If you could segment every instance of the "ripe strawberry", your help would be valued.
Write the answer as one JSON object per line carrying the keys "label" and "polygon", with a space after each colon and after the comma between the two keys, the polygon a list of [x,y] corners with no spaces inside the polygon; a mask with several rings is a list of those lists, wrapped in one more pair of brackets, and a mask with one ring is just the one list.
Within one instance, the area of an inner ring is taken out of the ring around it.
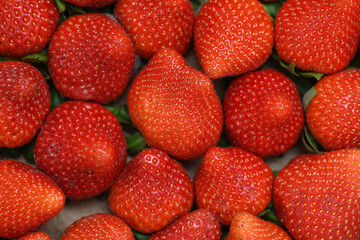
{"label": "ripe strawberry", "polygon": [[223,116],[221,103],[215,92],[213,85],[210,79],[200,72],[188,66],[182,56],[174,50],[165,49],[158,52],[140,72],[135,78],[129,90],[127,101],[131,119],[135,127],[139,129],[148,144],[165,152],[175,158],[183,160],[193,159],[203,155],[207,150],[218,142],[222,131],[223,123]]}
{"label": "ripe strawberry", "polygon": [[155,55],[156,52],[164,48],[168,48],[173,49],[182,54],[186,52],[192,39],[195,17],[193,8],[189,0],[175,0],[171,1],[161,0],[122,0],[118,1],[114,10],[114,15],[124,27],[135,45],[136,53],[142,57],[148,59]]}
{"label": "ripe strawberry", "polygon": [[59,92],[68,98],[103,103],[107,103],[112,101],[119,97],[123,92],[129,81],[133,71],[135,58],[135,54],[133,46],[130,40],[121,25],[104,14],[95,13],[75,15],[71,17],[61,24],[55,33],[50,43],[48,55],[49,63],[49,69],[55,85]]}
{"label": "ripe strawberry", "polygon": [[251,214],[244,212],[239,212],[236,216],[231,223],[229,235],[224,240],[258,240],[258,239],[265,240],[291,240],[292,238],[288,235],[286,231],[279,226],[271,222],[263,220]]}
{"label": "ripe strawberry", "polygon": [[49,115],[41,129],[35,144],[34,152],[36,164],[38,168],[53,178],[63,191],[68,198],[77,199],[92,197],[108,189],[125,165],[127,156],[125,139],[120,124],[115,116],[108,110],[104,107],[98,104],[79,101],[67,101],[53,110]]}
{"label": "ripe strawberry", "polygon": [[66,228],[63,234],[61,235],[60,240],[86,239],[87,240],[109,239],[116,240],[135,240],[134,236],[129,226],[125,224],[122,220],[115,216],[109,214],[103,213],[97,213],[82,218],[76,221]]}
{"label": "ripe strawberry", "polygon": [[291,235],[296,239],[306,240],[311,239],[360,239],[360,149],[342,149],[334,151],[320,154],[306,155],[300,155],[294,159],[278,173],[274,183],[273,196],[273,201],[277,215]]}
{"label": "ripe strawberry", "polygon": [[263,157],[281,155],[291,148],[297,141],[301,133],[304,126],[304,115],[300,96],[294,83],[284,75],[278,71],[269,69],[249,73],[239,77],[232,82],[226,91],[224,101],[225,123],[225,129],[230,142],[234,145]]}
{"label": "ripe strawberry", "polygon": [[12,57],[23,57],[29,54],[38,52],[46,46],[59,23],[60,15],[54,0],[37,0],[35,3],[29,0],[0,0],[0,55]]}
{"label": "ripe strawberry", "polygon": [[26,164],[13,160],[1,160],[0,165],[0,238],[17,238],[36,230],[42,226],[46,222],[58,214],[63,208],[65,201],[65,197],[63,193],[50,178],[38,170]]}
{"label": "ripe strawberry", "polygon": [[256,69],[265,63],[271,54],[274,43],[274,27],[271,19],[260,2],[256,0],[208,0],[201,8],[195,20],[194,35],[195,50],[197,56],[204,71],[209,77],[214,79],[222,77],[239,75]]}
{"label": "ripe strawberry", "polygon": [[63,0],[65,1],[81,7],[90,7],[97,8],[106,6],[111,4],[117,1],[115,0]]}
{"label": "ripe strawberry", "polygon": [[38,232],[34,233],[31,233],[16,240],[51,240],[51,238],[46,234],[42,232]]}
{"label": "ripe strawberry", "polygon": [[360,69],[351,69],[349,70],[344,70],[340,72],[323,77],[320,81],[316,83],[311,91],[316,94],[311,100],[306,109],[306,114],[307,124],[315,139],[327,150],[334,150],[344,148],[356,148],[360,147],[360,120],[359,116],[360,106]]}
{"label": "ripe strawberry", "polygon": [[196,201],[197,207],[207,209],[214,213],[221,225],[229,225],[238,212],[245,211],[253,214],[257,214],[263,211],[269,203],[271,199],[271,191],[273,180],[273,174],[269,166],[259,157],[242,149],[234,147],[223,148],[219,147],[212,147],[205,155],[203,161],[197,170],[194,178]]}
{"label": "ripe strawberry", "polygon": [[277,54],[285,61],[289,63],[293,63],[299,68],[306,71],[311,71],[326,74],[334,73],[343,69],[348,65],[357,52],[360,34],[360,0],[345,0],[341,1],[335,0],[288,0],[280,9],[276,18],[275,38]]}
{"label": "ripe strawberry", "polygon": [[125,166],[125,168],[114,183],[110,190],[109,199],[110,207],[113,213],[123,220],[132,228],[138,231],[146,233],[153,233],[163,228],[176,219],[183,216],[189,212],[192,206],[194,197],[193,185],[183,166],[178,162],[159,150],[155,149],[146,149],[141,152]]}
{"label": "ripe strawberry", "polygon": [[6,147],[8,148],[19,147],[31,141],[38,131],[46,116],[50,111],[50,91],[45,79],[37,69],[30,64],[18,61],[8,61],[0,63],[0,147]]}
{"label": "ripe strawberry", "polygon": [[162,230],[152,235],[148,240],[176,239],[193,240],[205,239],[210,240],[220,240],[221,234],[221,228],[219,224],[213,215],[208,210],[202,209],[198,209],[184,216]]}

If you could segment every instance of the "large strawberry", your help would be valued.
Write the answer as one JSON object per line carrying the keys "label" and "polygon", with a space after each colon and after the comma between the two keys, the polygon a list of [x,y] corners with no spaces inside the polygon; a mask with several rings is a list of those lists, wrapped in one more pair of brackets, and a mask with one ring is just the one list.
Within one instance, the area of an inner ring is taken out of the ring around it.
{"label": "large strawberry", "polygon": [[127,101],[130,116],[135,126],[140,130],[148,144],[165,152],[175,158],[183,160],[193,159],[202,155],[219,140],[223,125],[223,115],[221,103],[215,92],[212,82],[208,77],[195,69],[187,65],[183,57],[174,50],[165,49],[158,52],[135,78],[129,90]]}
{"label": "large strawberry", "polygon": [[265,63],[271,54],[274,43],[274,27],[271,19],[260,2],[256,0],[208,0],[201,8],[196,18],[194,30],[194,41],[196,54],[205,73],[211,78],[216,78],[239,75],[249,71],[255,70]]}
{"label": "large strawberry", "polygon": [[135,45],[136,53],[142,57],[148,59],[152,57],[155,53],[163,48],[169,48],[174,49],[181,54],[184,54],[187,50],[192,39],[195,17],[193,8],[189,0],[175,0],[171,1],[163,0],[122,0],[118,1],[114,10],[114,15],[122,24],[128,33]]}
{"label": "large strawberry", "polygon": [[205,155],[202,163],[196,172],[194,180],[197,207],[207,209],[214,213],[216,217],[222,225],[229,225],[238,212],[245,211],[253,214],[257,214],[263,211],[269,203],[271,199],[271,190],[274,177],[270,167],[259,157],[242,149],[234,147],[223,148],[219,147],[213,147]]}
{"label": "large strawberry", "polygon": [[225,129],[228,137],[232,144],[263,157],[280,155],[284,153],[288,150],[295,144],[301,133],[304,125],[304,115],[300,96],[294,83],[288,77],[276,70],[267,69],[246,74],[235,79],[230,85],[225,94],[224,104],[225,120]]}
{"label": "large strawberry", "polygon": [[51,240],[51,238],[46,234],[42,232],[34,232],[36,233],[31,233],[16,240]]}
{"label": "large strawberry", "polygon": [[60,25],[50,42],[48,55],[49,61],[49,69],[56,88],[66,97],[73,99],[92,101],[103,103],[107,103],[112,101],[119,97],[123,92],[129,81],[133,71],[135,58],[135,54],[133,46],[129,38],[120,24],[104,14],[96,13],[74,15]]}
{"label": "large strawberry", "polygon": [[98,104],[79,101],[67,101],[53,110],[49,115],[41,129],[36,141],[34,152],[37,167],[50,176],[51,176],[64,192],[67,197],[77,199],[91,197],[96,195],[108,189],[124,166],[126,161],[126,142],[120,124],[115,116],[108,110],[104,107]]}
{"label": "large strawberry", "polygon": [[299,68],[306,71],[318,72],[326,74],[334,73],[343,69],[348,65],[357,52],[360,34],[360,0],[355,0],[287,0],[278,13],[276,19],[275,37],[276,49],[280,57],[288,63],[293,63]]}
{"label": "large strawberry", "polygon": [[18,61],[0,62],[0,147],[19,147],[29,142],[33,139],[50,110],[50,93],[48,85],[40,72],[30,64]]}
{"label": "large strawberry", "polygon": [[109,5],[117,1],[115,0],[63,0],[65,1],[81,7],[90,7],[97,8]]}
{"label": "large strawberry", "polygon": [[300,155],[294,159],[278,173],[274,183],[273,196],[273,201],[277,215],[291,235],[296,239],[306,240],[311,239],[360,239],[360,149],[342,149],[334,151],[320,154],[306,155]]}
{"label": "large strawberry", "polygon": [[17,238],[34,231],[41,227],[44,223],[58,214],[62,209],[65,202],[65,198],[64,194],[52,180],[52,179],[36,169],[26,164],[13,160],[2,160],[0,163],[0,218],[0,238]]}
{"label": "large strawberry", "polygon": [[133,159],[128,163],[113,185],[110,190],[109,199],[110,207],[114,214],[121,218],[132,228],[141,232],[148,233],[153,233],[163,228],[176,219],[183,216],[189,212],[192,206],[194,197],[194,192],[193,185],[183,166],[178,162],[159,150],[150,148],[142,151]]}

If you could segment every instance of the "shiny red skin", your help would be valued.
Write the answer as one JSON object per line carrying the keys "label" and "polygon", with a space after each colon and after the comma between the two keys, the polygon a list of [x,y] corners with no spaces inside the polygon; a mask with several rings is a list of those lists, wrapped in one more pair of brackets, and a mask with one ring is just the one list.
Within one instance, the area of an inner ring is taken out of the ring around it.
{"label": "shiny red skin", "polygon": [[46,234],[42,232],[34,232],[36,233],[31,233],[16,240],[51,240],[51,238]]}
{"label": "shiny red skin", "polygon": [[117,1],[115,0],[65,0],[63,1],[68,2],[75,5],[82,7],[88,7],[97,8],[106,6],[111,4]]}

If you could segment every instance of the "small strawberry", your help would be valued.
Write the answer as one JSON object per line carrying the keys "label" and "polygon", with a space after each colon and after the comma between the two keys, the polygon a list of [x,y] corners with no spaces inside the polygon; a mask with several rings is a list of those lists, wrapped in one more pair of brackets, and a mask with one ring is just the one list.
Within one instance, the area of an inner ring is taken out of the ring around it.
{"label": "small strawberry", "polygon": [[97,8],[106,6],[111,4],[117,1],[115,0],[65,0],[63,1],[68,2],[81,7],[90,7]]}
{"label": "small strawberry", "polygon": [[31,233],[16,240],[51,240],[51,238],[46,234],[42,232],[38,232],[34,233]]}
{"label": "small strawberry", "polygon": [[334,151],[320,154],[306,155],[300,155],[294,159],[280,171],[275,179],[273,193],[273,201],[277,215],[280,220],[292,236],[296,239],[306,240],[321,239],[360,239],[360,149],[342,149]]}
{"label": "small strawberry", "polygon": [[174,50],[165,49],[158,52],[140,72],[135,78],[129,90],[127,100],[130,116],[134,126],[138,128],[143,135],[148,144],[165,152],[171,156],[178,159],[185,160],[193,159],[202,156],[207,150],[218,142],[222,131],[223,123],[223,115],[221,103],[209,78],[195,69],[187,65],[183,57]]}
{"label": "small strawberry", "polygon": [[52,180],[52,179],[36,169],[26,164],[13,160],[2,160],[0,163],[0,238],[17,238],[37,230],[50,219],[57,215],[62,209],[65,203],[65,197],[63,193]]}
{"label": "small strawberry", "polygon": [[262,157],[275,156],[283,154],[295,144],[301,134],[304,124],[304,116],[301,99],[295,84],[287,77],[278,71],[269,69],[249,73],[239,77],[232,82],[226,91],[224,101],[225,123],[225,129],[230,142],[234,145],[256,154]]}
{"label": "small strawberry", "polygon": [[345,68],[356,54],[358,47],[360,35],[360,0],[287,0],[280,9],[277,15],[276,20],[275,36],[276,48],[279,56],[288,63],[294,63],[299,69],[326,74],[332,74]]}
{"label": "small strawberry", "polygon": [[40,128],[47,115],[50,111],[50,94],[49,87],[44,78],[38,70],[30,64],[18,61],[8,61],[0,63],[0,147],[6,147],[8,148],[19,147],[29,142],[33,139]]}
{"label": "small strawberry", "polygon": [[125,168],[113,185],[110,190],[109,199],[110,207],[113,213],[127,223],[131,228],[144,233],[152,233],[160,230],[176,219],[183,216],[189,212],[192,206],[194,197],[193,185],[190,178],[182,165],[178,162],[159,150],[155,149],[146,149],[141,152],[125,166]]}
{"label": "small strawberry", "polygon": [[121,25],[104,14],[96,13],[75,15],[69,18],[61,24],[55,33],[50,43],[48,55],[50,72],[55,85],[59,92],[68,98],[103,103],[108,103],[118,98],[124,91],[132,75],[134,67],[135,55],[133,45]]}
{"label": "small strawberry", "polygon": [[195,18],[194,11],[189,0],[174,0],[170,1],[162,0],[122,0],[118,1],[114,10],[114,15],[125,28],[135,45],[136,53],[142,57],[148,59],[155,55],[156,52],[164,48],[168,48],[173,49],[182,54],[186,52],[191,42],[193,33],[193,29]]}
{"label": "small strawberry", "polygon": [[221,228],[215,217],[208,210],[202,209],[198,209],[184,216],[162,230],[152,235],[148,240],[176,239],[191,240],[197,240],[201,239],[212,240],[220,240],[221,234]]}
{"label": "small strawberry", "polygon": [[236,76],[256,69],[263,65],[270,56],[274,45],[274,27],[271,19],[260,2],[256,0],[208,0],[200,9],[195,21],[194,34],[194,41],[196,54],[205,73],[212,79],[229,76]]}
{"label": "small strawberry", "polygon": [[77,199],[92,197],[108,189],[125,165],[127,156],[125,139],[120,124],[115,116],[108,110],[104,107],[98,104],[79,101],[67,101],[53,110],[49,115],[41,129],[36,141],[34,151],[36,164],[38,168],[53,178],[63,191],[68,198]]}
{"label": "small strawberry", "polygon": [[271,191],[273,180],[273,174],[269,166],[259,157],[242,149],[234,147],[223,148],[219,147],[213,147],[205,155],[203,161],[197,170],[194,178],[196,201],[197,207],[207,209],[214,213],[221,225],[229,225],[238,212],[245,211],[253,214],[257,214],[263,211],[269,203],[271,199]]}

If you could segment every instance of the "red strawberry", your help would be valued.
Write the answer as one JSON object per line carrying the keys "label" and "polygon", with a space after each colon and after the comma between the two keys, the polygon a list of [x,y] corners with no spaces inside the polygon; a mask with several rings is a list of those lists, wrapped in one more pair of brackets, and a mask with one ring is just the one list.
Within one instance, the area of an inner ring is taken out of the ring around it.
{"label": "red strawberry", "polygon": [[58,214],[63,208],[65,201],[65,197],[63,193],[50,178],[38,170],[26,164],[13,160],[1,160],[0,165],[0,238],[17,238],[36,230],[42,226],[46,222]]}
{"label": "red strawberry", "polygon": [[208,0],[201,8],[196,18],[194,32],[194,41],[196,54],[205,73],[211,78],[216,78],[239,75],[256,69],[263,65],[270,56],[274,43],[274,27],[271,19],[260,2],[256,0]]}
{"label": "red strawberry", "polygon": [[311,239],[360,239],[360,149],[342,149],[335,151],[310,155],[300,155],[294,159],[278,173],[274,183],[273,196],[273,201],[277,215],[291,235],[296,239],[306,240]]}
{"label": "red strawberry", "polygon": [[220,137],[223,125],[223,116],[221,103],[215,92],[213,85],[210,79],[200,72],[188,66],[182,56],[174,50],[165,49],[158,52],[135,78],[129,90],[127,101],[131,120],[144,136],[147,143],[151,146],[157,148],[178,159],[185,160],[193,159],[203,155],[208,149],[216,144]]}
{"label": "red strawberry", "polygon": [[320,81],[316,83],[309,93],[311,95],[316,94],[311,100],[307,107],[306,114],[307,124],[315,139],[327,150],[334,150],[344,148],[356,148],[360,147],[360,120],[359,116],[360,106],[360,69],[352,69],[350,70],[344,70],[335,74],[323,77]]}
{"label": "red strawberry", "polygon": [[109,5],[117,1],[115,0],[63,0],[65,1],[81,7],[93,7],[97,8]]}
{"label": "red strawberry", "polygon": [[129,38],[120,24],[111,19],[104,14],[95,13],[76,15],[69,18],[59,26],[50,43],[48,56],[49,60],[49,69],[55,85],[59,92],[68,98],[82,100],[93,101],[101,103],[107,103],[112,101],[119,97],[123,92],[129,81],[133,71],[135,58],[134,48]]}
{"label": "red strawberry", "polygon": [[198,209],[184,216],[173,223],[164,229],[152,235],[148,240],[176,239],[191,240],[197,240],[201,239],[212,240],[220,240],[221,234],[221,228],[219,224],[215,218],[208,210],[202,209]]}
{"label": "red strawberry", "polygon": [[225,94],[224,104],[225,120],[225,129],[230,142],[234,145],[263,157],[281,155],[291,148],[296,142],[301,134],[304,124],[304,115],[300,96],[294,83],[283,74],[275,70],[267,69],[249,73],[239,77],[232,82]]}
{"label": "red strawberry", "polygon": [[125,139],[120,124],[115,116],[108,110],[104,107],[98,104],[79,101],[68,101],[54,109],[48,117],[41,129],[35,144],[34,153],[37,167],[50,176],[51,176],[69,198],[78,199],[95,196],[108,189],[125,165],[127,156]]}
{"label": "red strawberry", "polygon": [[109,198],[110,207],[114,214],[121,218],[132,228],[138,231],[146,233],[153,233],[163,228],[176,219],[183,216],[189,212],[192,206],[194,196],[193,185],[183,166],[178,162],[159,150],[155,149],[146,149],[141,152],[127,164],[122,172],[111,188]]}
{"label": "red strawberry", "polygon": [[0,62],[0,147],[6,147],[10,148],[15,147],[19,147],[29,142],[33,139],[50,110],[50,94],[48,85],[46,81],[39,71],[34,67],[27,63],[16,61]]}
{"label": "red strawberry", "polygon": [[196,172],[194,180],[197,207],[207,209],[214,213],[221,225],[229,225],[238,212],[245,211],[253,214],[257,214],[263,211],[269,203],[271,199],[271,191],[273,180],[273,174],[269,166],[259,157],[242,149],[234,147],[223,148],[219,147],[213,147],[205,155],[202,163]]}
{"label": "red strawberry", "polygon": [[170,1],[162,0],[122,0],[118,1],[114,10],[114,15],[122,24],[128,33],[135,45],[136,53],[142,57],[148,59],[155,55],[156,52],[164,48],[171,48],[182,54],[186,52],[192,39],[195,17],[193,8],[189,0],[174,0]]}
{"label": "red strawberry", "polygon": [[357,52],[360,34],[360,0],[355,0],[288,0],[280,9],[276,18],[275,39],[277,52],[282,59],[288,63],[293,63],[299,68],[306,71],[310,71],[328,74],[334,73],[343,69],[348,65]]}
{"label": "red strawberry", "polygon": [[77,239],[96,240],[100,239],[123,240],[135,240],[134,236],[129,226],[125,224],[122,220],[115,216],[109,214],[101,213],[97,213],[82,218],[76,221],[69,226],[60,237],[60,240],[72,240]]}
{"label": "red strawberry", "polygon": [[288,235],[286,231],[279,226],[271,222],[263,220],[251,214],[244,212],[239,212],[236,216],[231,223],[229,235],[224,240],[259,240],[259,239],[264,240],[291,240],[292,238]]}
{"label": "red strawberry", "polygon": [[0,0],[0,55],[14,57],[23,57],[29,54],[38,52],[46,46],[54,32],[58,24],[60,16],[59,12],[54,0],[37,0],[36,2],[28,0]]}
{"label": "red strawberry", "polygon": [[51,240],[51,238],[46,234],[42,232],[38,232],[34,233],[31,233],[16,240]]}

